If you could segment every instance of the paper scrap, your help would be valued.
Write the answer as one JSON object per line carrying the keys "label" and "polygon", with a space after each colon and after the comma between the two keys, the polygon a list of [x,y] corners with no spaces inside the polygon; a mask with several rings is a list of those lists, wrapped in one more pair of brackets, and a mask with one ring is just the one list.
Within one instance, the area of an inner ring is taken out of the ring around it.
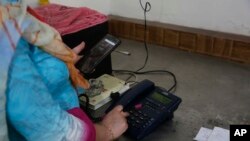
{"label": "paper scrap", "polygon": [[201,127],[198,133],[194,139],[194,140],[199,141],[207,141],[213,130],[211,129],[206,128],[202,127]]}
{"label": "paper scrap", "polygon": [[229,130],[218,127],[214,127],[213,131],[212,132],[207,141],[229,141],[230,139],[230,137]]}

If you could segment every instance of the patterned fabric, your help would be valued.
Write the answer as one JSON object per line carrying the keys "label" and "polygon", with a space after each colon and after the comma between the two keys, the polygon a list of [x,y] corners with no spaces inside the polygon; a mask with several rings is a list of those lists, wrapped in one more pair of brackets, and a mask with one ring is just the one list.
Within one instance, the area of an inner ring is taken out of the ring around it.
{"label": "patterned fabric", "polygon": [[62,41],[60,35],[56,30],[45,23],[37,19],[29,13],[26,11],[27,7],[23,1],[24,0],[20,0],[20,2],[3,6],[1,6],[1,27],[5,32],[5,33],[8,37],[12,48],[16,48],[16,43],[19,39],[18,37],[14,38],[16,36],[12,36],[12,33],[8,30],[6,30],[7,25],[8,27],[8,22],[14,26],[14,31],[15,29],[17,34],[18,32],[19,37],[21,36],[25,39],[30,43],[40,47],[47,52],[58,58],[62,60],[66,63],[68,68],[70,72],[70,75],[74,85],[76,86],[80,86],[84,88],[88,88],[89,86],[88,81],[87,81],[80,75],[78,71],[74,66],[74,62],[73,59],[77,56],[71,50],[71,49],[66,46]]}
{"label": "patterned fabric", "polygon": [[58,4],[49,4],[44,6],[38,7],[34,10],[41,15],[44,20],[45,18],[46,23],[47,23],[56,29],[62,35],[64,35],[76,32],[93,26],[103,23],[107,21],[107,16],[102,14],[97,11],[90,9],[86,7],[82,7],[78,8],[60,5]]}
{"label": "patterned fabric", "polygon": [[[45,141],[77,140],[81,141],[86,140],[95,140],[95,131],[93,125],[86,115],[79,108],[76,92],[70,82],[70,78],[75,86],[80,86],[84,88],[88,88],[89,84],[78,72],[74,65],[73,59],[77,56],[62,42],[58,32],[46,24],[40,21],[31,14],[27,12],[27,7],[24,0],[0,0],[0,58],[1,56],[0,66],[0,141],[8,141],[7,128],[9,129],[9,140],[47,140]],[[71,112],[72,109],[77,109],[78,112]],[[7,126],[5,117],[7,116],[8,126]]]}

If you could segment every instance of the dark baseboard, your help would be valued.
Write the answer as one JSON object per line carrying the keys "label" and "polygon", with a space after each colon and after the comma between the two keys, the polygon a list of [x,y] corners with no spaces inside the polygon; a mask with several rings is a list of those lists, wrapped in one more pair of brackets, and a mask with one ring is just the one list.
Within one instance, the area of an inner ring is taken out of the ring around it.
{"label": "dark baseboard", "polygon": [[[146,39],[148,43],[160,45],[165,47],[169,47],[176,48],[192,52],[204,54],[219,57],[226,59],[240,62],[250,64],[250,36],[245,36],[232,34],[206,30],[186,27],[167,24],[158,23],[154,22],[148,22],[148,26],[146,34]],[[109,16],[109,33],[119,37],[140,41],[144,41],[144,21],[142,20],[133,19],[115,16]]]}

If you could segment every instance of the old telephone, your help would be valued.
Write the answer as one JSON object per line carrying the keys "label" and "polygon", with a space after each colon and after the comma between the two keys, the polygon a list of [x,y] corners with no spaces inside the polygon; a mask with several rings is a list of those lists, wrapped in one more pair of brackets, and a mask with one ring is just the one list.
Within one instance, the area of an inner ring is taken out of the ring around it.
{"label": "old telephone", "polygon": [[[141,139],[150,133],[161,123],[166,120],[173,118],[173,113],[178,107],[182,100],[178,96],[174,95],[159,87],[155,86],[153,82],[148,80],[143,80],[128,90],[120,96],[118,100],[114,100],[113,104],[107,109],[106,107],[111,104],[106,102],[110,100],[105,96],[108,96],[121,85],[115,85],[111,87],[107,87],[107,90],[112,90],[111,93],[104,92],[99,96],[93,97],[94,102],[87,104],[93,107],[89,109],[93,111],[91,115],[95,118],[103,114],[106,109],[106,113],[110,111],[114,106],[119,105],[123,105],[125,111],[131,113],[127,120],[129,126],[127,132],[128,135],[133,138],[139,140]],[[97,65],[99,63],[118,46],[120,45],[121,41],[117,38],[108,34],[94,46],[89,53],[80,60],[77,65],[81,72],[85,73],[91,73]],[[122,81],[115,79],[109,76],[104,75],[99,78],[104,81],[104,88],[106,84],[111,85],[111,79],[115,83],[122,83]],[[85,106],[88,101],[80,98],[80,100]],[[100,103],[97,103],[97,99],[99,99]],[[103,105],[100,107],[98,106]]]}
{"label": "old telephone", "polygon": [[108,108],[106,112],[110,111],[114,106],[119,105],[123,105],[125,111],[129,112],[129,117],[127,118],[129,127],[126,133],[128,135],[134,139],[139,140],[141,139],[150,133],[161,123],[166,120],[173,118],[173,113],[178,107],[182,100],[177,96],[167,92],[167,91],[154,85],[152,81],[147,80],[143,80],[131,88],[122,95],[119,100],[115,102]]}

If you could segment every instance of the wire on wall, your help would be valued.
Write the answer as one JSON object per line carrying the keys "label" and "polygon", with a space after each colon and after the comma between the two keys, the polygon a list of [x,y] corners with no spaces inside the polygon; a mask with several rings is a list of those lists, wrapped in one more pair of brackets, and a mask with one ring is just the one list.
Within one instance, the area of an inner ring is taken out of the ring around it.
{"label": "wire on wall", "polygon": [[158,74],[162,74],[162,73],[171,75],[173,79],[173,85],[168,89],[166,90],[169,92],[174,92],[176,89],[177,83],[176,76],[172,72],[165,70],[156,70],[142,71],[140,71],[144,69],[147,64],[149,56],[148,48],[147,43],[147,13],[151,10],[151,6],[150,2],[146,2],[144,6],[143,7],[142,0],[139,0],[139,2],[144,14],[144,45],[146,53],[146,55],[145,60],[143,65],[135,71],[125,70],[112,70],[117,73],[123,74],[126,73],[131,75],[125,80],[127,84],[128,83],[133,82],[137,83],[137,80],[131,81],[128,80],[134,76],[136,79],[138,78],[134,75],[136,74],[140,75],[141,74]]}
{"label": "wire on wall", "polygon": [[[134,72],[136,72],[140,71],[145,68],[148,61],[149,56],[147,42],[147,38],[146,40],[147,36],[147,13],[150,12],[151,8],[151,6],[150,2],[146,2],[144,6],[143,7],[142,0],[139,0],[140,5],[143,11],[144,17],[144,38],[143,43],[144,41],[144,46],[146,53],[146,55],[145,60],[143,65]],[[131,75],[124,81],[127,81],[132,78],[133,75]]]}
{"label": "wire on wall", "polygon": [[143,7],[142,0],[139,0],[141,8],[142,8],[144,15],[144,45],[146,53],[146,56],[143,66],[136,71],[139,71],[145,68],[146,64],[147,64],[149,55],[148,54],[148,48],[146,39],[147,35],[147,11],[148,13],[151,9],[151,4],[148,2],[145,3],[145,7],[144,5]]}

